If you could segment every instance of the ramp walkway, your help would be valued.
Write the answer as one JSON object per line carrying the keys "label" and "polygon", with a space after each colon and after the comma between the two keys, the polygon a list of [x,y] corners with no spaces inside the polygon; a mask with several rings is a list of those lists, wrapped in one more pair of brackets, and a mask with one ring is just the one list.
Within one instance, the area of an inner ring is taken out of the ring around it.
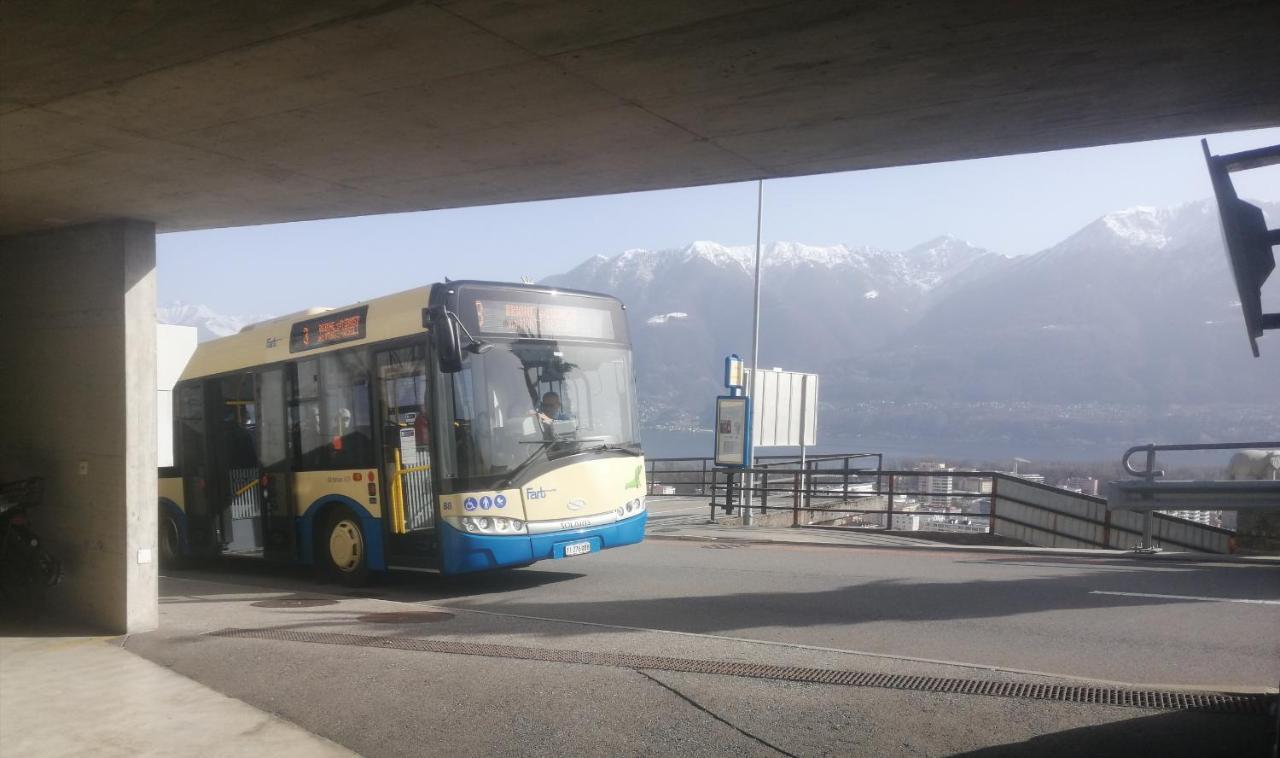
{"label": "ramp walkway", "polygon": [[876,541],[877,529],[902,538],[903,531],[919,531],[922,536],[934,531],[978,537],[1002,538],[1037,547],[1077,549],[1127,550],[1151,542],[1169,551],[1227,554],[1236,550],[1233,531],[1162,513],[1151,515],[1109,509],[1107,500],[996,471],[900,470],[856,466],[871,453],[829,454],[805,460],[767,461],[752,469],[730,470],[716,468],[708,459],[683,458],[646,460],[651,520],[656,524],[705,524],[721,520],[725,502],[732,502],[735,514],[742,512],[743,488],[749,474],[753,479],[752,512],[769,526],[805,528],[816,524],[847,528],[854,541]]}

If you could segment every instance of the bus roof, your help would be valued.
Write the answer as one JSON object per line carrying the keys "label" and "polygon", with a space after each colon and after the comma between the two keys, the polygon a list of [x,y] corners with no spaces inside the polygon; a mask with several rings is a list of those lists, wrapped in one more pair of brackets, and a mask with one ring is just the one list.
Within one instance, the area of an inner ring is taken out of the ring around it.
{"label": "bus roof", "polygon": [[[185,380],[235,371],[337,350],[357,345],[383,341],[425,332],[422,323],[422,309],[428,305],[433,284],[337,308],[312,308],[245,326],[239,333],[202,343],[197,347],[180,379]],[[329,314],[339,317],[361,310],[360,337],[350,336],[323,346],[313,346],[291,351],[291,340],[297,336],[294,327],[321,321]],[[616,300],[611,296],[568,289],[511,283],[466,280],[447,282],[450,287],[495,287],[548,292],[560,292]]]}

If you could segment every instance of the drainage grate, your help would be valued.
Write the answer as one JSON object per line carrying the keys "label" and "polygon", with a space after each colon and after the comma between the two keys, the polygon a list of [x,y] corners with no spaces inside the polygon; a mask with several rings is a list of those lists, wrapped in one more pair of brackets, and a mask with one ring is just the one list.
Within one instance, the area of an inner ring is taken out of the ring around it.
{"label": "drainage grate", "polygon": [[399,624],[406,623],[431,623],[444,621],[454,618],[454,614],[432,611],[419,611],[417,612],[391,612],[366,614],[358,617],[358,621],[373,623]]}
{"label": "drainage grate", "polygon": [[938,677],[916,676],[683,658],[521,647],[493,644],[320,632],[307,632],[271,629],[225,629],[209,633],[213,636],[338,645],[616,667],[645,670],[724,675],[796,682],[1057,701],[1163,710],[1196,710],[1221,713],[1266,715],[1275,695],[1128,689],[1115,687],[1034,683],[1017,683]]}
{"label": "drainage grate", "polygon": [[314,607],[331,605],[335,605],[338,601],[332,599],[308,597],[284,597],[258,601],[250,604],[255,607],[277,609]]}
{"label": "drainage grate", "polygon": [[719,542],[703,545],[702,546],[703,549],[731,549],[743,547],[748,547],[749,543],[738,541],[733,542]]}

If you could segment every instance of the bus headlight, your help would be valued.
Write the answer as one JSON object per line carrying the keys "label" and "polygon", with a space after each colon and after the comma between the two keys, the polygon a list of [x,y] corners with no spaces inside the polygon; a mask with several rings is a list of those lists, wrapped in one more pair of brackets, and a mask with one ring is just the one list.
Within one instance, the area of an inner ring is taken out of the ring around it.
{"label": "bus headlight", "polygon": [[636,498],[627,502],[616,510],[619,517],[624,518],[639,514],[645,507],[643,498]]}
{"label": "bus headlight", "polygon": [[464,516],[462,517],[446,517],[449,522],[470,534],[493,535],[511,535],[528,533],[524,521],[502,517],[472,516]]}

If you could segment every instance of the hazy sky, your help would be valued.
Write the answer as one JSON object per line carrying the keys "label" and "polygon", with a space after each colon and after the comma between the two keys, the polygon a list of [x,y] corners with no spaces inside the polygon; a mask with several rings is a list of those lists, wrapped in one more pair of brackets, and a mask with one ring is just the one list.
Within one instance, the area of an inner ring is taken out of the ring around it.
{"label": "hazy sky", "polygon": [[[452,277],[515,281],[563,272],[595,254],[614,255],[629,248],[670,249],[700,239],[743,245],[755,242],[755,182],[585,198],[169,234],[158,237],[159,301],[203,304],[228,315],[281,314],[316,305],[336,306]],[[766,181],[763,238],[817,244],[841,243],[903,249],[947,233],[1007,255],[1028,254],[1048,247],[1103,214],[1137,205],[1170,206],[1212,196],[1197,138],[1182,139]],[[1240,196],[1280,202],[1280,166],[1234,174]],[[1218,154],[1280,143],[1280,128],[1209,136],[1210,149]]]}

